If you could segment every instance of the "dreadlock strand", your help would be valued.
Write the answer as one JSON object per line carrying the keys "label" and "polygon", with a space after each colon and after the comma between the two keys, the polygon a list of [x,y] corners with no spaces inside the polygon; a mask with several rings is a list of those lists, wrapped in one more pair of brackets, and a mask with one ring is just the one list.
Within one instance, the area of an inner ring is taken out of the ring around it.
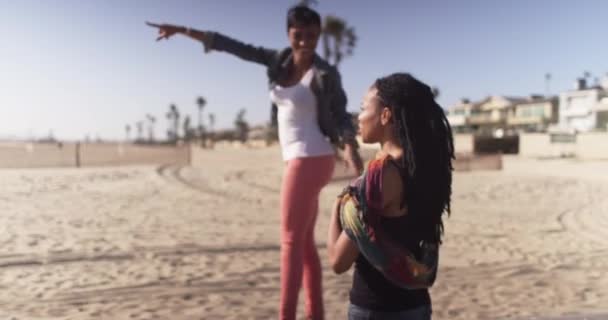
{"label": "dreadlock strand", "polygon": [[376,80],[375,85],[378,97],[390,108],[393,114],[394,133],[404,152],[401,162],[407,174],[402,176],[404,187],[406,191],[405,198],[411,216],[416,222],[410,231],[418,235],[420,240],[441,243],[441,239],[444,229],[442,218],[443,213],[450,214],[451,188],[454,153],[452,132],[442,108],[436,103],[429,87],[407,73],[397,73]]}

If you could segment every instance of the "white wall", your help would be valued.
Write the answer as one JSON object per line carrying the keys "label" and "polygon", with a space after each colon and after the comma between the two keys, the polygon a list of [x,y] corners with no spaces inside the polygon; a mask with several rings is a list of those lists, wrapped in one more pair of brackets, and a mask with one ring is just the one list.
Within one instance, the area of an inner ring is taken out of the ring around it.
{"label": "white wall", "polygon": [[575,129],[580,132],[587,132],[595,128],[596,115],[594,110],[599,100],[599,89],[587,89],[589,90],[584,90],[564,92],[560,94],[559,103],[559,125],[564,128]]}
{"label": "white wall", "polygon": [[579,134],[577,137],[577,148],[576,152],[578,157],[582,159],[592,160],[596,160],[603,159],[608,160],[608,133],[604,132],[599,132],[595,133],[591,133]]}
{"label": "white wall", "polygon": [[519,155],[523,157],[541,158],[546,157],[553,157],[570,156],[575,153],[576,145],[575,143],[551,143],[550,135],[542,133],[529,133],[527,134],[520,134],[519,147]]}
{"label": "white wall", "polygon": [[456,134],[453,136],[454,142],[454,148],[455,153],[459,153],[464,154],[473,153],[474,149],[474,139],[472,134]]}
{"label": "white wall", "polygon": [[20,142],[16,143],[0,143],[0,168],[23,168],[46,167],[74,167],[76,162],[75,149],[74,144],[64,144],[60,146],[57,144],[31,143]]}
{"label": "white wall", "polygon": [[520,141],[519,155],[523,157],[531,157],[535,158],[546,157],[556,157],[572,155],[583,160],[597,160],[604,159],[608,160],[608,133],[604,132],[596,133],[581,133],[577,135],[575,143],[551,143],[549,134],[520,134]]}

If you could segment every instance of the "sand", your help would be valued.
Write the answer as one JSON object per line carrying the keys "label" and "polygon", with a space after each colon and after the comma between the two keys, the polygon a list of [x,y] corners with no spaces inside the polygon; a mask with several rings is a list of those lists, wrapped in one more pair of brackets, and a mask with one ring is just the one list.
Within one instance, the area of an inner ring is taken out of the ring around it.
{"label": "sand", "polygon": [[[107,166],[91,168],[19,169],[0,169],[0,319],[276,319],[279,291],[279,234],[278,195],[283,166],[276,148],[248,149],[220,148],[194,155],[194,167],[185,165]],[[581,162],[573,160],[536,160],[505,157],[502,171],[455,172],[453,190],[453,214],[446,222],[445,242],[441,252],[439,276],[431,292],[435,319],[535,319],[560,316],[564,319],[585,319],[576,315],[597,315],[597,319],[608,319],[608,295],[608,162]],[[339,164],[334,182],[324,189],[316,232],[317,243],[323,260],[325,298],[327,319],[345,319],[352,272],[338,276],[329,270],[324,247],[331,203],[347,179]],[[298,313],[303,316],[302,300]]]}

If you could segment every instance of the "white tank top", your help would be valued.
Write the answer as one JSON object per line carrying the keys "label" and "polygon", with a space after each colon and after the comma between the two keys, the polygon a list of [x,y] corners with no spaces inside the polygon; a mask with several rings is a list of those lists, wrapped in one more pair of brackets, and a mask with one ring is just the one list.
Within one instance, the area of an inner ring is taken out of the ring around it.
{"label": "white tank top", "polygon": [[331,144],[328,140],[322,133],[319,127],[317,116],[317,104],[316,97],[310,87],[314,74],[312,67],[305,73],[300,81],[294,85],[289,87],[283,87],[277,84],[270,92],[270,98],[277,105],[278,111],[278,127],[279,139],[282,150],[283,161],[287,161],[296,158],[310,157],[334,154],[334,150]]}

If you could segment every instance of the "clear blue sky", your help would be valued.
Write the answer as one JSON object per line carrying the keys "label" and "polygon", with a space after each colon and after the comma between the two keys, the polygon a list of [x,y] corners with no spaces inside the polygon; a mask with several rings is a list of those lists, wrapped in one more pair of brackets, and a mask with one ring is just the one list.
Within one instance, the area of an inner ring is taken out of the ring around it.
{"label": "clear blue sky", "polygon": [[[179,36],[167,41],[155,42],[156,31],[144,25],[145,20],[182,24],[201,29],[216,30],[247,42],[277,48],[287,46],[284,12],[296,1],[260,1],[238,0],[212,1],[85,1],[21,0],[0,2],[0,28],[2,35],[0,50],[0,136],[44,136],[52,129],[56,137],[63,139],[81,139],[87,134],[108,139],[123,139],[125,123],[133,124],[149,113],[159,117],[156,136],[165,136],[166,121],[164,115],[170,103],[175,103],[183,113],[196,117],[195,97],[202,95],[209,101],[205,111],[216,113],[218,127],[230,127],[238,109],[247,108],[247,120],[254,124],[266,122],[270,113],[264,68],[221,53],[204,54],[201,44]],[[562,1],[556,0],[478,1],[370,1],[320,0],[317,9],[322,14],[335,14],[344,18],[355,28],[359,39],[354,56],[346,59],[340,66],[349,100],[349,110],[357,110],[363,93],[376,77],[397,71],[407,71],[441,90],[440,103],[446,108],[462,97],[479,99],[491,94],[524,95],[545,92],[544,74],[550,72],[553,76],[550,90],[554,93],[571,88],[576,78],[586,70],[599,77],[608,71],[607,11],[608,1]]]}

